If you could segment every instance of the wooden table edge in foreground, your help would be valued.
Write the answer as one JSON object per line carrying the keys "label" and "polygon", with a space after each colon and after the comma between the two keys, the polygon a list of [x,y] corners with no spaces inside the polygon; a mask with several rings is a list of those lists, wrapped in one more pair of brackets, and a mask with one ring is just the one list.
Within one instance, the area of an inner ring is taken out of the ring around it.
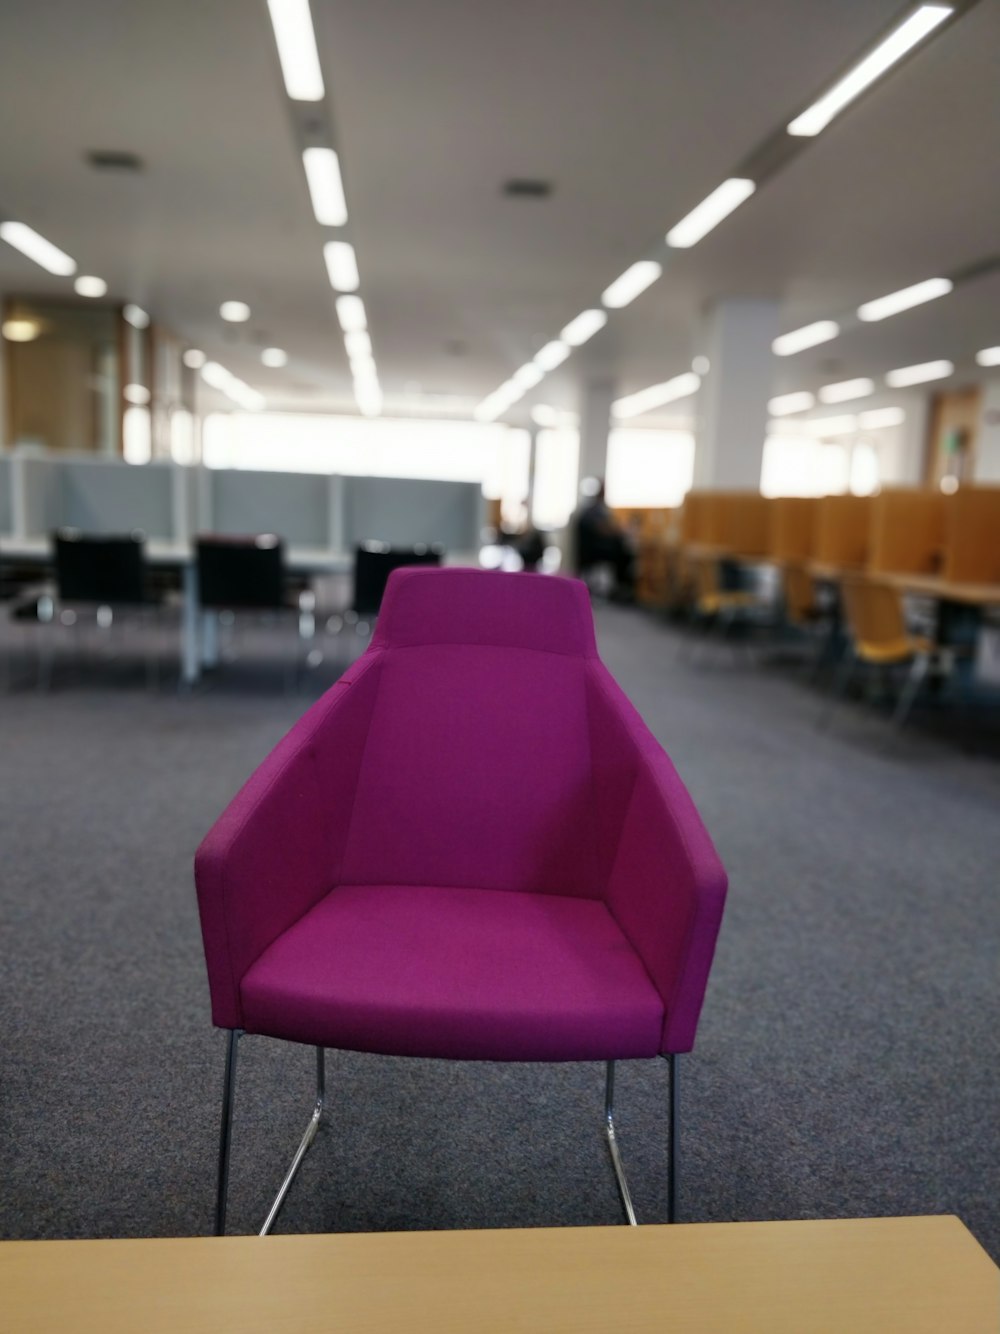
{"label": "wooden table edge in foreground", "polygon": [[309,1331],[394,1331],[475,1334],[543,1331],[547,1334],[664,1331],[674,1334],[880,1334],[995,1334],[1000,1325],[1000,1272],[955,1216],[926,1217],[660,1226],[177,1239],[14,1242],[0,1243],[0,1303],[4,1329],[14,1334],[98,1334],[203,1334]]}

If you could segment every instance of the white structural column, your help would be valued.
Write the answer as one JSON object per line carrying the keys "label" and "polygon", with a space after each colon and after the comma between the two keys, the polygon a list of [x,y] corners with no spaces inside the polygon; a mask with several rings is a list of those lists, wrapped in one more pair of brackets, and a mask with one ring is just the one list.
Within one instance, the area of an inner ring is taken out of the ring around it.
{"label": "white structural column", "polygon": [[606,472],[609,434],[611,425],[611,406],[616,394],[616,385],[610,378],[586,380],[582,386],[579,415],[579,443],[578,482],[587,477],[604,478]]}
{"label": "white structural column", "polygon": [[709,359],[710,367],[699,391],[693,485],[700,489],[758,489],[775,357],[770,346],[778,331],[778,302],[732,297],[715,304],[707,318],[698,351]]}

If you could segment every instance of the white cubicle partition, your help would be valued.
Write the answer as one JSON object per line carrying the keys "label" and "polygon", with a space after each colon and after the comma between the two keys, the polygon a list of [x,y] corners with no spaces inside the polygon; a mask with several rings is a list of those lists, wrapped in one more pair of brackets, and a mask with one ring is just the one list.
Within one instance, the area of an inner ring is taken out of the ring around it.
{"label": "white cubicle partition", "polygon": [[199,532],[209,531],[227,534],[278,533],[289,547],[344,553],[365,540],[379,540],[398,546],[439,543],[454,554],[478,550],[485,508],[479,484],[453,481],[187,467],[164,461],[135,466],[118,459],[16,450],[0,460],[0,533],[27,540],[45,539],[57,527],[74,527],[92,533],[121,533],[140,528],[151,541],[187,543]]}
{"label": "white cubicle partition", "polygon": [[480,486],[476,483],[400,478],[351,476],[344,478],[344,521],[343,544],[348,549],[365,540],[377,540],[400,546],[410,546],[421,543],[441,543],[449,552],[470,552],[479,548],[484,520],[484,505]]}
{"label": "white cubicle partition", "polygon": [[205,531],[233,535],[269,532],[280,535],[289,547],[338,548],[341,542],[333,521],[338,508],[333,503],[334,480],[329,475],[228,469],[202,469],[200,481],[199,527]]}
{"label": "white cubicle partition", "polygon": [[72,458],[58,461],[58,526],[76,528],[92,533],[117,534],[139,529],[151,540],[169,541],[176,539],[174,480],[176,465],[169,463],[153,463],[137,466],[117,460]]}
{"label": "white cubicle partition", "polygon": [[12,493],[13,474],[12,459],[6,455],[0,455],[0,537],[13,535],[15,531],[14,520],[14,509]]}

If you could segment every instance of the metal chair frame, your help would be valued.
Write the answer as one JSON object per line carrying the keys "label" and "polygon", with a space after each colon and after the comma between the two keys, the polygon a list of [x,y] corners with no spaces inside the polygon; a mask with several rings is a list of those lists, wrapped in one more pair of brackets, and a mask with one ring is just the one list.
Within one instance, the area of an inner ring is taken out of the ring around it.
{"label": "metal chair frame", "polygon": [[[223,1091],[214,1228],[215,1236],[225,1235],[226,1227],[238,1046],[244,1030],[232,1029],[228,1031]],[[258,1235],[264,1236],[270,1233],[305,1157],[317,1136],[325,1105],[325,1050],[316,1046],[317,1083],[314,1107],[298,1146]],[[637,1220],[621,1158],[614,1117],[615,1060],[606,1063],[604,1119],[604,1134],[625,1218],[629,1226],[637,1226]],[[678,1055],[668,1053],[664,1058],[669,1065],[670,1077],[668,1108],[668,1222],[676,1222],[677,1206],[679,1140],[679,1102]]]}

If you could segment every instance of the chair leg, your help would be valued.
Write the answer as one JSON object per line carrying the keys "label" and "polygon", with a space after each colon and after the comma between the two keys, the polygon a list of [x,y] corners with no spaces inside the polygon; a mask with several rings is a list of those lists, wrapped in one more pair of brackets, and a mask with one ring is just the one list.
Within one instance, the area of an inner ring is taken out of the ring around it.
{"label": "chair leg", "polygon": [[269,1233],[283,1205],[284,1201],[305,1156],[314,1140],[318,1130],[324,1106],[325,1092],[325,1055],[323,1047],[317,1047],[317,1081],[316,1100],[312,1115],[284,1179],[271,1206],[266,1219],[258,1234],[263,1237]]}
{"label": "chair leg", "polygon": [[232,1125],[238,1045],[242,1030],[233,1028],[229,1033],[225,1068],[218,1166],[214,1235],[219,1236],[225,1235]]}
{"label": "chair leg", "polygon": [[852,649],[848,648],[836,680],[830,702],[824,709],[818,724],[822,728],[827,728],[831,722],[838,705],[846,696],[849,685],[859,663],[859,659]]}
{"label": "chair leg", "polygon": [[679,1056],[675,1053],[669,1053],[666,1058],[668,1062],[670,1074],[668,1150],[668,1223],[677,1222],[677,1208],[679,1165]]}
{"label": "chair leg", "polygon": [[610,1156],[623,1209],[629,1226],[637,1226],[637,1221],[620,1156],[613,1116],[615,1068],[615,1061],[609,1060],[606,1064],[605,1123],[605,1132]]}
{"label": "chair leg", "polygon": [[930,658],[928,654],[920,653],[915,656],[893,713],[893,722],[898,728],[902,728],[908,717],[920,687],[926,675],[930,665]]}

